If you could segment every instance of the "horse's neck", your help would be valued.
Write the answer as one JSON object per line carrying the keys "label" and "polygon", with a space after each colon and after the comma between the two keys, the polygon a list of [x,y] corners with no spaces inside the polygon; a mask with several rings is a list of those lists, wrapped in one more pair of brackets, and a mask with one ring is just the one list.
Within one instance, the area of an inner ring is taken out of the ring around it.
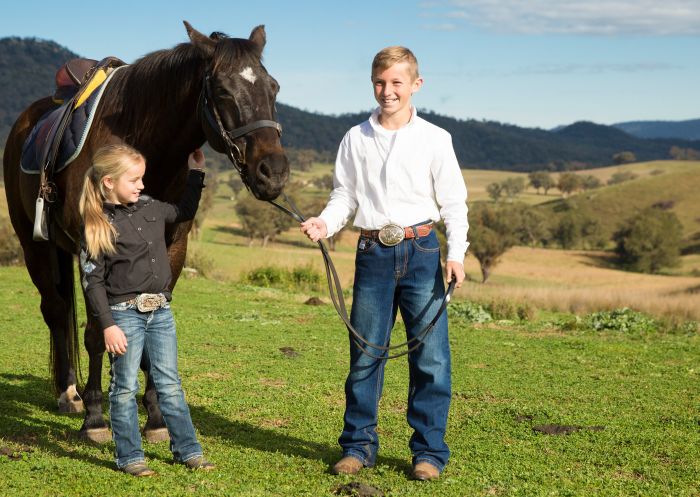
{"label": "horse's neck", "polygon": [[159,148],[181,144],[197,140],[190,136],[198,127],[197,104],[203,80],[204,66],[201,61],[184,59],[178,62],[165,59],[156,70],[149,71],[137,64],[125,70],[121,83],[117,89],[119,94],[115,101],[121,104],[118,134],[127,137],[135,146],[143,148]]}

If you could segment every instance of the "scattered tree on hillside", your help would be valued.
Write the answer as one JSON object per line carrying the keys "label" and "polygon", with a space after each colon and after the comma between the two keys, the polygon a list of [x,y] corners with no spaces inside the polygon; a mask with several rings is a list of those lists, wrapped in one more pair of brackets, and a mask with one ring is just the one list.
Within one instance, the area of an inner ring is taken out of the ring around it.
{"label": "scattered tree on hillside", "polygon": [[495,203],[501,198],[503,192],[502,189],[502,184],[495,182],[487,185],[486,190],[490,198],[492,198]]}
{"label": "scattered tree on hillside", "polygon": [[680,261],[682,234],[682,226],[674,212],[652,208],[647,208],[626,221],[620,229],[614,234],[613,238],[617,245],[615,250],[623,267],[635,271],[657,273],[663,268],[677,266]]}
{"label": "scattered tree on hillside", "polygon": [[22,263],[23,259],[23,251],[12,226],[9,218],[0,216],[0,266],[16,265]]}
{"label": "scattered tree on hillside", "polygon": [[539,246],[544,244],[548,237],[548,220],[546,215],[536,208],[522,204],[515,204],[503,215],[507,216],[508,221],[512,228],[514,236],[518,244],[529,246]]}
{"label": "scattered tree on hillside", "polygon": [[581,178],[580,176],[570,172],[565,172],[560,174],[557,184],[557,188],[561,191],[564,196],[571,194],[581,188]]}
{"label": "scattered tree on hillside", "polygon": [[675,160],[700,160],[700,151],[690,148],[684,148],[676,146],[672,146],[669,151],[669,156]]}
{"label": "scattered tree on hillside", "polygon": [[602,248],[606,245],[607,241],[603,233],[602,226],[596,217],[589,211],[590,207],[585,203],[574,202],[571,198],[563,204],[563,214],[553,221],[549,229],[551,234],[551,241],[556,242],[562,249],[573,249],[577,248],[588,249],[597,249]]}
{"label": "scattered tree on hillside", "polygon": [[228,182],[227,183],[231,189],[236,198],[240,192],[245,188],[245,186],[240,176],[237,172],[232,173]]}
{"label": "scattered tree on hillside", "polygon": [[632,163],[637,161],[636,157],[634,153],[630,151],[624,151],[613,155],[613,162],[616,164],[621,164]]}
{"label": "scattered tree on hillside", "polygon": [[473,204],[469,209],[470,241],[469,252],[479,261],[481,270],[483,284],[487,281],[493,268],[498,262],[500,258],[515,242],[512,229],[508,222],[507,216],[502,215],[502,211],[482,202]]}
{"label": "scattered tree on hillside", "polygon": [[533,172],[528,175],[530,184],[535,188],[538,194],[541,187],[544,191],[545,196],[549,190],[556,185],[550,173],[546,171],[539,171]]}
{"label": "scattered tree on hillside", "polygon": [[615,173],[608,179],[607,184],[610,185],[618,184],[624,182],[632,180],[638,177],[638,175],[630,171],[620,171]]}
{"label": "scattered tree on hillside", "polygon": [[511,200],[517,196],[525,190],[526,185],[524,177],[510,177],[501,182],[502,192]]}
{"label": "scattered tree on hillside", "polygon": [[314,186],[322,190],[332,191],[333,187],[333,174],[328,174],[314,179],[313,182]]}
{"label": "scattered tree on hillside", "polygon": [[216,195],[217,183],[216,173],[212,170],[207,171],[206,188],[203,189],[198,209],[191,228],[190,235],[196,239],[200,237],[202,227],[206,217],[214,203],[215,195]]}
{"label": "scattered tree on hillside", "polygon": [[602,184],[601,180],[596,177],[592,175],[587,175],[582,178],[581,183],[581,187],[585,190],[589,190],[599,188]]}

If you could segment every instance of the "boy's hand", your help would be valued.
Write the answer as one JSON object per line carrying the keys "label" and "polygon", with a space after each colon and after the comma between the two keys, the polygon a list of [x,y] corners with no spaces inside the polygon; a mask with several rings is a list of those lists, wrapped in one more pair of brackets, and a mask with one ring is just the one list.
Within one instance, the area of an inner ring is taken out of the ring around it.
{"label": "boy's hand", "polygon": [[302,232],[306,234],[308,238],[314,242],[316,242],[321,239],[326,238],[328,232],[326,223],[323,219],[316,217],[309,218],[300,225]]}
{"label": "boy's hand", "polygon": [[104,329],[104,336],[106,351],[120,356],[126,353],[128,344],[126,336],[121,329],[116,324]]}
{"label": "boy's hand", "polygon": [[205,160],[204,155],[201,149],[196,149],[188,156],[188,167],[191,169],[199,169],[199,170],[203,169],[205,164]]}
{"label": "boy's hand", "polygon": [[454,276],[455,282],[455,288],[460,288],[465,278],[465,274],[463,264],[455,261],[447,261],[446,266],[446,278],[449,283]]}

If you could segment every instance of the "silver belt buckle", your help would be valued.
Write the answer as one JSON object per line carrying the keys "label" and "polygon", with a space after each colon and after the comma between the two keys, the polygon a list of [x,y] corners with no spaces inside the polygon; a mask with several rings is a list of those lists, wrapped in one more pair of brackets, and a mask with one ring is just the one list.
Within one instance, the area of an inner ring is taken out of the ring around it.
{"label": "silver belt buckle", "polygon": [[378,235],[379,241],[384,245],[388,247],[394,246],[398,244],[405,239],[405,233],[404,228],[395,224],[387,224],[380,229]]}
{"label": "silver belt buckle", "polygon": [[147,294],[139,294],[136,298],[136,303],[137,309],[141,312],[150,312],[160,308],[164,305],[167,300],[162,294]]}

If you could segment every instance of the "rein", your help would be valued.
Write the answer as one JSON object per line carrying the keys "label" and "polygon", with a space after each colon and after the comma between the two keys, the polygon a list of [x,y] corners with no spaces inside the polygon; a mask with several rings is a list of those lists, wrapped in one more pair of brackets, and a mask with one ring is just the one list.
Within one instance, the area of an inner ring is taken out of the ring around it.
{"label": "rein", "polygon": [[[451,298],[455,285],[454,278],[449,284],[438,311],[433,319],[414,337],[400,344],[383,346],[369,342],[352,326],[348,315],[340,281],[333,262],[324,243],[320,239],[317,243],[322,253],[330,295],[337,313],[347,327],[355,344],[362,353],[374,359],[381,360],[394,359],[408,354],[418,349],[422,345],[444,311]],[[230,131],[226,130],[223,125],[211,93],[210,82],[210,75],[207,71],[200,99],[200,109],[203,125],[207,125],[221,137],[226,146],[226,153],[228,158],[242,178],[246,188],[250,189],[245,178],[245,171],[246,157],[234,141],[260,128],[269,127],[276,129],[281,137],[282,128],[280,124],[271,120],[259,120]],[[291,210],[273,201],[268,202],[301,224],[306,220],[289,198],[283,194]],[[379,350],[388,355],[378,355],[371,352],[367,348]],[[403,351],[391,355],[391,351],[406,347]]]}

